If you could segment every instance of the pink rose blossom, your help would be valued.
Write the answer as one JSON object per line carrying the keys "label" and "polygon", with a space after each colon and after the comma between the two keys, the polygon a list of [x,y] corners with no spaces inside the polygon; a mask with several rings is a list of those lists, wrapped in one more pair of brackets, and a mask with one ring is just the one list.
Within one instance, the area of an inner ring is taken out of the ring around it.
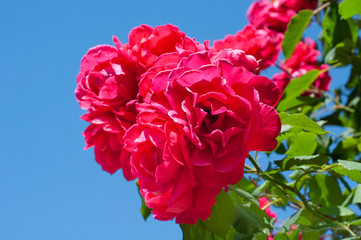
{"label": "pink rose blossom", "polygon": [[[91,124],[84,133],[87,144],[86,148],[94,146],[95,158],[105,171],[113,173],[122,167],[125,177],[129,180],[136,178],[131,171],[129,159],[130,153],[123,148],[123,135],[135,122],[137,111],[135,107],[135,102],[145,97],[151,86],[150,76],[154,76],[160,71],[174,68],[180,59],[194,52],[206,48],[188,37],[176,27],[170,24],[154,28],[144,25],[134,28],[129,35],[129,44],[122,45],[118,39],[114,36],[114,42],[116,46],[102,45],[93,48],[82,58],[80,72],[77,77],[77,87],[75,91],[76,97],[81,107],[90,112],[81,118]],[[148,69],[147,76],[141,75]]]}
{"label": "pink rose blossom", "polygon": [[208,52],[199,52],[181,59],[176,68],[161,71],[150,80],[151,89],[144,99],[144,103],[137,104],[138,115],[136,124],[129,128],[124,137],[126,149],[132,150],[131,159],[132,170],[139,178],[140,191],[148,207],[152,208],[154,217],[161,220],[169,220],[175,218],[177,223],[193,224],[199,219],[207,219],[215,202],[215,197],[226,185],[237,183],[242,177],[244,162],[250,150],[271,151],[277,146],[276,138],[280,130],[280,120],[277,113],[273,107],[279,100],[281,92],[272,81],[264,77],[253,75],[258,66],[255,59],[241,51],[222,50],[217,56],[211,58]]}
{"label": "pink rose blossom", "polygon": [[[291,80],[291,79],[300,77],[301,76],[312,70],[316,69],[320,70],[327,69],[329,66],[325,64],[321,64],[323,65],[317,67],[310,65],[304,66],[296,71],[292,72],[291,77],[288,73],[284,72],[279,73],[274,75],[272,79],[281,90],[284,91],[287,86]],[[302,96],[308,96],[312,94],[313,93],[316,97],[320,97],[323,95],[320,91],[320,90],[324,91],[328,91],[330,83],[331,83],[331,78],[328,72],[324,72],[319,75],[319,77],[313,82],[312,86],[316,89],[311,89],[303,93]]]}
{"label": "pink rose blossom", "polygon": [[[310,39],[306,38],[305,42],[300,42],[296,47],[291,57],[287,60],[281,64],[281,68],[286,70],[282,72],[274,75],[272,79],[283,92],[287,86],[292,78],[297,78],[314,69],[323,70],[328,68],[328,65],[324,64],[318,66],[317,58],[320,56],[320,52],[316,48],[316,43]],[[319,76],[312,84],[315,89],[308,90],[301,95],[304,96],[310,96],[312,93],[317,97],[323,96],[321,91],[328,91],[331,80],[331,78],[328,72],[322,72]]]}
{"label": "pink rose blossom", "polygon": [[279,6],[278,2],[274,2],[272,3],[267,0],[261,0],[259,1],[253,2],[247,12],[247,18],[251,24],[257,29],[262,29],[267,28],[273,30],[277,32],[283,33],[286,31],[288,24],[293,16],[294,16],[298,13],[292,9],[284,8]]}
{"label": "pink rose blossom", "polygon": [[135,98],[138,90],[136,78],[136,65],[130,60],[130,56],[120,49],[106,45],[101,45],[90,49],[81,62],[81,70],[77,77],[77,87],[75,91],[76,97],[82,109],[91,111],[106,110],[110,110],[118,106],[124,105],[127,102]]}
{"label": "pink rose blossom", "polygon": [[[262,197],[258,199],[259,205],[260,203],[260,208],[263,209],[263,207],[267,206],[270,203],[267,197]],[[276,213],[273,212],[270,208],[270,206],[268,206],[268,207],[264,209],[264,210],[268,216],[272,218],[277,218]]]}
{"label": "pink rose blossom", "polygon": [[168,24],[164,26],[158,26],[154,28],[147,25],[142,25],[133,29],[132,30],[129,35],[129,44],[127,44],[123,47],[127,48],[131,55],[134,56],[134,60],[138,62],[143,66],[148,68],[152,66],[157,57],[165,53],[188,51],[198,51],[199,43],[197,43],[188,37],[175,26]]}
{"label": "pink rose blossom", "polygon": [[[270,203],[267,197],[262,197],[258,199],[259,205],[260,203],[260,208],[262,209]],[[264,209],[264,210],[269,217],[273,218],[277,218],[277,217],[276,213],[271,210],[270,206],[268,206],[268,207]],[[271,236],[267,236],[267,240],[273,240],[273,237]]]}
{"label": "pink rose blossom", "polygon": [[318,1],[316,0],[274,0],[274,2],[278,3],[279,6],[287,9],[291,9],[297,12],[303,9],[307,9],[312,10],[316,8],[317,6]]}
{"label": "pink rose blossom", "polygon": [[317,49],[316,42],[306,37],[305,42],[301,41],[297,44],[295,49],[291,57],[284,62],[282,66],[285,70],[286,69],[291,72],[303,67],[304,66],[313,65],[317,65],[317,58],[321,55],[319,51]]}
{"label": "pink rose blossom", "polygon": [[279,53],[281,49],[281,45],[283,38],[283,34],[278,33],[271,30],[263,29],[257,30],[253,25],[247,25],[244,29],[238,32],[234,35],[230,35],[226,36],[224,40],[219,40],[214,42],[214,47],[210,50],[213,52],[218,52],[222,50],[227,48],[243,50],[246,54],[254,56],[259,62],[260,69],[264,69],[274,64],[278,57]]}
{"label": "pink rose blossom", "polygon": [[130,126],[134,124],[137,113],[134,105],[134,101],[138,92],[137,74],[145,70],[141,67],[132,61],[130,56],[124,51],[118,39],[114,38],[114,41],[117,47],[103,45],[92,48],[88,52],[82,59],[80,72],[77,77],[77,86],[75,94],[81,108],[90,111],[81,118],[92,124],[85,130],[84,135],[87,144],[86,149],[90,147],[94,146],[95,159],[102,167],[106,171],[112,174],[122,168],[126,179],[131,180],[135,178],[131,171],[129,160],[130,153],[122,148],[122,138],[125,132]]}

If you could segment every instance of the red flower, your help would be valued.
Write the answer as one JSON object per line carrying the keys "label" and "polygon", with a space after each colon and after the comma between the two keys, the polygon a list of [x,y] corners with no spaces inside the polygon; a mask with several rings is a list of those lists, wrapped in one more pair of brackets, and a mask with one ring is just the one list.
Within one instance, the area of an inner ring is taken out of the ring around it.
{"label": "red flower", "polygon": [[297,44],[295,49],[291,57],[284,62],[282,66],[285,69],[292,72],[303,67],[304,66],[313,65],[317,66],[317,58],[321,55],[319,51],[317,49],[316,42],[306,37],[305,42],[301,41]]}
{"label": "red flower", "polygon": [[[297,70],[292,72],[291,77],[288,73],[284,72],[279,73],[274,75],[272,79],[283,92],[288,85],[291,80],[291,79],[300,77],[301,76],[312,70],[316,69],[320,70],[327,69],[329,66],[325,64],[320,65],[322,66],[314,66],[310,65],[304,66],[301,68]],[[328,72],[324,72],[319,75],[319,77],[311,84],[316,88],[305,91],[302,95],[303,96],[309,96],[313,93],[315,97],[320,97],[324,94],[318,90],[327,91],[328,91],[330,83],[331,83],[331,78]]]}
{"label": "red flower", "polygon": [[105,171],[112,173],[116,172],[118,169],[123,168],[123,172],[126,178],[130,180],[135,178],[130,171],[129,158],[130,153],[123,149],[122,144],[122,137],[127,129],[135,122],[136,110],[134,106],[134,100],[138,92],[137,79],[138,73],[144,71],[139,65],[131,61],[130,57],[123,49],[119,41],[115,38],[117,48],[107,45],[103,45],[92,48],[88,52],[83,58],[81,62],[81,70],[77,77],[77,87],[75,91],[76,97],[81,107],[91,112],[85,115],[81,118],[92,123],[84,133],[87,144],[86,148],[94,146],[95,158]]}
{"label": "red flower", "polygon": [[268,28],[277,32],[283,33],[286,31],[288,23],[290,22],[291,18],[297,14],[297,12],[293,10],[288,8],[284,8],[279,6],[278,2],[274,2],[272,3],[267,0],[262,0],[251,3],[252,4],[248,10],[247,14],[247,18],[251,25],[255,26],[255,28],[260,29]]}
{"label": "red flower", "polygon": [[264,69],[274,64],[278,57],[279,53],[281,49],[281,44],[283,39],[283,35],[274,31],[265,29],[261,29],[257,30],[253,25],[247,25],[244,29],[238,32],[234,35],[230,35],[226,36],[224,40],[219,40],[214,42],[214,46],[210,51],[217,52],[227,48],[243,50],[246,54],[254,56],[258,60],[260,65],[260,69]]}
{"label": "red flower", "polygon": [[[262,197],[258,199],[259,205],[260,203],[260,208],[262,209],[269,204],[269,201],[267,197]],[[268,207],[264,209],[264,210],[268,216],[272,218],[277,218],[276,213],[275,213],[271,211],[270,206],[268,206]]]}
{"label": "red flower", "polygon": [[91,111],[106,110],[110,110],[118,106],[124,105],[127,102],[135,98],[137,93],[136,69],[129,56],[123,51],[114,47],[106,45],[101,45],[90,49],[81,62],[81,70],[77,77],[77,87],[75,91],[76,96],[81,108]]}
{"label": "red flower", "polygon": [[168,24],[164,26],[158,26],[153,29],[153,28],[147,25],[142,25],[131,30],[129,37],[129,44],[124,45],[129,51],[132,56],[134,56],[134,60],[138,62],[144,66],[148,68],[152,66],[157,58],[159,56],[165,53],[177,52],[188,51],[186,50],[194,51],[198,51],[199,44],[194,41],[188,37],[175,26]]}
{"label": "red flower", "polygon": [[264,77],[254,75],[252,66],[257,66],[255,59],[240,51],[224,50],[211,60],[208,52],[199,52],[182,59],[175,69],[160,71],[151,81],[151,91],[142,104],[137,104],[137,109],[140,113],[137,118],[137,124],[131,127],[124,136],[126,146],[128,150],[133,149],[131,160],[133,170],[139,178],[139,185],[143,196],[148,206],[153,209],[154,218],[168,220],[176,217],[177,223],[184,223],[193,224],[199,219],[207,219],[215,202],[215,197],[226,185],[237,183],[242,177],[244,161],[250,150],[261,150],[266,151],[273,150],[277,144],[276,138],[280,130],[280,121],[277,113],[273,107],[279,100],[281,92],[272,81]]}
{"label": "red flower", "polygon": [[303,9],[308,9],[312,10],[316,8],[317,6],[318,1],[316,0],[275,0],[274,2],[278,3],[278,5],[282,7],[287,9],[291,9],[297,12]]}
{"label": "red flower", "polygon": [[[324,64],[318,66],[317,58],[320,56],[320,52],[316,48],[316,43],[310,39],[306,38],[305,42],[300,41],[296,47],[291,57],[280,66],[286,71],[274,75],[273,80],[283,92],[293,77],[296,78],[301,76],[310,71],[316,69],[322,70],[328,68],[328,65]],[[313,93],[315,97],[319,97],[323,94],[318,90],[327,91],[331,82],[331,78],[328,72],[323,72],[319,76],[312,85],[317,89],[313,90],[308,90],[301,95],[305,96],[309,96]]]}

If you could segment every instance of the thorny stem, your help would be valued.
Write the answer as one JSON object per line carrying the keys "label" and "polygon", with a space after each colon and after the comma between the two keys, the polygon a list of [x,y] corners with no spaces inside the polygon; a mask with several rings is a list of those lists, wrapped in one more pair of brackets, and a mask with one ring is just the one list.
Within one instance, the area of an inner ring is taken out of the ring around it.
{"label": "thorny stem", "polygon": [[[343,109],[354,114],[355,110],[341,103],[338,99],[334,98],[326,92],[318,88],[313,87],[310,91],[315,90],[314,92],[318,93],[325,96],[326,97],[335,103],[335,107],[334,105],[333,108]],[[333,66],[335,66],[334,64]]]}
{"label": "thorny stem", "polygon": [[277,185],[278,185],[296,194],[302,202],[304,207],[305,208],[311,212],[320,219],[328,223],[333,224],[333,221],[330,220],[321,214],[319,213],[309,205],[306,199],[300,192],[285,184],[275,179],[271,176],[261,170],[257,163],[250,154],[249,157],[249,159],[257,170],[258,172],[258,174],[262,175],[264,178],[265,179],[270,181]]}
{"label": "thorny stem", "polygon": [[334,68],[341,66],[343,64],[340,62],[338,63],[337,63],[333,65],[332,65],[329,67],[325,69],[320,70],[320,73],[324,73],[329,71]]}
{"label": "thorny stem", "polygon": [[[332,224],[336,224],[338,225],[350,233],[353,237],[357,235],[349,228],[349,226],[342,223],[340,224],[335,223],[321,214],[317,212],[314,208],[309,205],[305,197],[297,190],[275,179],[271,176],[261,170],[257,163],[251,155],[249,153],[249,159],[252,163],[256,169],[258,173],[264,177],[264,179],[268,180],[273,183],[282,187],[296,194],[300,199],[302,201],[303,207],[311,212],[317,217],[327,223]],[[325,169],[322,169],[323,172],[329,168]]]}
{"label": "thorny stem", "polygon": [[280,198],[275,200],[271,202],[270,202],[261,208],[263,210],[264,210],[274,204],[283,200],[284,199]]}
{"label": "thorny stem", "polygon": [[314,169],[307,171],[306,171],[302,174],[296,179],[293,187],[296,192],[297,190],[297,184],[305,175],[317,172],[318,173],[320,173],[328,171],[328,170],[333,168],[337,166],[338,165],[330,165],[328,166],[327,166],[321,169]]}
{"label": "thorny stem", "polygon": [[318,8],[313,11],[314,16],[315,15],[324,9],[325,8],[327,7],[332,3],[328,2],[322,5]]}
{"label": "thorny stem", "polygon": [[323,94],[328,98],[332,100],[336,105],[337,106],[340,108],[352,113],[356,112],[355,111],[355,110],[342,104],[340,101],[334,98],[325,92],[323,90]]}
{"label": "thorny stem", "polygon": [[351,234],[352,237],[356,237],[356,234],[350,229],[348,225],[342,224],[341,226],[347,231]]}
{"label": "thorny stem", "polygon": [[255,170],[255,169],[247,165],[243,166],[248,170]]}

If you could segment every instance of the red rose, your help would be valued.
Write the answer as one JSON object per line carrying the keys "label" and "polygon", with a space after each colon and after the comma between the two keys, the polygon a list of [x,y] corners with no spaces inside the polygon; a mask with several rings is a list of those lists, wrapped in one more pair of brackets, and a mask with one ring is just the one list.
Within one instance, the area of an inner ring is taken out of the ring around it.
{"label": "red rose", "polygon": [[316,8],[317,6],[318,1],[316,0],[277,0],[274,2],[278,2],[279,6],[280,6],[287,9],[291,9],[297,12],[303,9],[308,9],[312,10]]}
{"label": "red rose", "polygon": [[[288,74],[290,73],[282,72],[274,75],[272,79],[283,92],[289,83],[293,78],[297,78],[303,75],[312,70],[316,69],[320,70],[327,69],[329,66],[325,64],[320,65],[322,66],[315,66],[311,65],[303,66],[303,67],[292,72],[291,76]],[[312,84],[312,86],[316,88],[305,91],[302,95],[303,96],[309,96],[313,93],[315,97],[320,97],[324,94],[318,90],[327,91],[328,91],[330,83],[331,83],[331,78],[328,72],[324,72],[319,75],[319,76]]]}
{"label": "red rose", "polygon": [[77,77],[77,87],[75,91],[76,97],[81,107],[91,112],[84,115],[82,119],[91,123],[84,133],[87,144],[86,148],[94,146],[95,158],[104,170],[112,174],[122,167],[125,178],[129,180],[136,178],[132,174],[130,168],[129,159],[130,153],[123,149],[122,142],[122,138],[126,130],[135,123],[135,118],[137,113],[134,104],[134,100],[138,92],[137,74],[145,70],[137,64],[131,61],[131,57],[124,51],[119,41],[115,38],[117,48],[106,45],[97,46],[89,50],[87,54],[82,58],[80,72]]}
{"label": "red rose", "polygon": [[134,57],[135,61],[139,62],[139,63],[148,68],[152,66],[157,57],[165,53],[180,52],[188,50],[193,51],[198,51],[198,45],[200,45],[188,37],[175,26],[168,24],[164,26],[158,26],[153,29],[153,28],[147,25],[142,25],[133,29],[132,30],[129,35],[129,44],[125,44],[125,48],[129,49],[130,54]]}
{"label": "red rose", "polygon": [[[260,203],[260,208],[262,209],[270,203],[267,197],[262,197],[258,199],[259,205]],[[273,212],[270,208],[270,206],[269,206],[264,209],[264,210],[268,216],[272,218],[277,218],[276,213]]]}
{"label": "red rose", "polygon": [[144,98],[149,92],[151,87],[152,81],[153,78],[160,72],[165,70],[174,69],[183,57],[187,57],[191,54],[195,52],[191,51],[184,51],[180,53],[179,52],[175,52],[167,53],[163,54],[156,59],[152,67],[148,69],[148,71],[144,73],[141,77],[141,79],[139,85],[139,92],[138,96],[140,96]]}
{"label": "red rose", "polygon": [[273,107],[279,100],[281,92],[272,81],[264,77],[254,75],[252,67],[256,61],[253,57],[247,57],[244,52],[225,50],[211,60],[208,52],[199,52],[182,59],[176,68],[159,72],[151,81],[151,93],[144,99],[144,103],[137,105],[137,109],[140,113],[137,118],[137,124],[131,127],[124,136],[126,149],[133,149],[131,160],[133,170],[139,178],[139,186],[147,205],[152,209],[155,219],[168,220],[176,217],[177,223],[184,223],[193,224],[199,219],[207,219],[211,212],[211,208],[215,201],[215,197],[226,185],[237,183],[242,177],[244,162],[250,150],[261,150],[266,151],[273,150],[277,144],[276,138],[280,130],[280,121],[277,113]]}
{"label": "red rose", "polygon": [[106,45],[101,45],[90,49],[86,55],[82,59],[80,72],[77,77],[77,86],[75,91],[76,97],[81,108],[91,111],[106,110],[112,110],[112,109],[123,105],[136,97],[138,90],[136,78],[136,71],[135,64],[130,60],[130,56],[120,49]]}
{"label": "red rose", "polygon": [[261,0],[259,1],[253,2],[247,12],[247,18],[251,25],[255,26],[255,28],[260,29],[267,28],[273,30],[277,32],[283,33],[287,30],[287,26],[293,16],[294,16],[298,13],[291,9],[284,8],[279,6],[277,2],[271,3],[267,0]]}
{"label": "red rose", "polygon": [[[297,45],[291,57],[287,60],[281,64],[281,68],[285,70],[284,72],[273,75],[273,80],[283,92],[291,80],[291,79],[299,77],[303,75],[309,71],[316,69],[322,70],[328,68],[328,65],[324,64],[318,67],[318,63],[317,59],[321,54],[316,48],[316,43],[310,39],[306,38],[305,42],[300,41]],[[307,91],[302,94],[302,96],[308,96],[314,93],[315,97],[319,97],[323,94],[318,90],[328,91],[331,80],[331,78],[328,72],[325,72],[320,74],[318,78],[311,84],[316,88]]]}
{"label": "red rose", "polygon": [[263,29],[257,30],[253,25],[247,25],[244,29],[238,32],[234,35],[230,35],[226,36],[224,40],[219,40],[214,42],[214,47],[210,50],[213,52],[218,52],[225,48],[238,49],[243,50],[246,54],[254,56],[259,62],[260,69],[264,69],[274,64],[278,57],[279,53],[281,49],[281,45],[283,38],[283,34],[278,33],[271,30]]}
{"label": "red rose", "polygon": [[317,49],[316,42],[306,37],[305,42],[301,41],[297,44],[295,49],[293,53],[290,58],[285,61],[282,65],[283,68],[286,69],[291,72],[303,67],[304,66],[313,65],[317,66],[317,58],[321,55],[319,51]]}

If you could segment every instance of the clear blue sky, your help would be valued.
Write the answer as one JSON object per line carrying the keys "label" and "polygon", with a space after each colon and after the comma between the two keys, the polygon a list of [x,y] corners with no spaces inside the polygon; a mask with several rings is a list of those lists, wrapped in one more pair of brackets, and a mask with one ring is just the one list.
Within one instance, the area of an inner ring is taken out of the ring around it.
{"label": "clear blue sky", "polygon": [[219,39],[240,29],[246,24],[245,12],[251,2],[250,0],[234,0],[223,3],[216,1],[127,1],[115,0],[93,1],[77,0],[48,1],[42,0],[24,1],[14,0],[8,1],[0,0],[0,65],[2,94],[0,96],[1,128],[0,205],[0,239],[9,240],[58,240],[105,239],[109,240],[132,239],[181,239],[181,231],[174,222],[164,222],[153,220],[151,216],[145,223],[139,213],[140,199],[134,182],[126,182],[120,173],[113,175],[103,172],[99,165],[95,163],[93,150],[83,151],[84,140],[81,134],[88,124],[78,118],[84,113],[79,107],[74,96],[74,91],[81,58],[89,48],[99,44],[112,44],[112,36],[116,34],[122,42],[127,42],[128,33],[132,28],[142,24],[154,26],[169,23],[175,24],[190,37],[194,37],[199,41]]}
{"label": "clear blue sky", "polygon": [[139,213],[140,201],[134,182],[126,182],[120,173],[113,175],[103,172],[99,165],[95,163],[93,150],[83,151],[84,140],[81,134],[88,124],[78,118],[84,113],[79,107],[74,96],[74,91],[81,58],[89,48],[99,44],[112,44],[112,36],[116,34],[123,43],[127,42],[128,33],[134,27],[144,23],[153,26],[169,23],[175,24],[190,37],[195,37],[198,41],[222,39],[226,34],[234,34],[246,24],[245,13],[252,0],[208,1],[134,1],[108,0],[100,1],[70,0],[54,1],[36,0],[30,1],[0,0],[0,75],[2,89],[0,97],[0,122],[2,128],[0,142],[1,157],[0,176],[0,239],[9,240],[27,239],[46,240],[105,239],[109,240],[132,239],[181,239],[181,232],[178,226],[172,222],[154,221],[151,216],[145,223]]}

